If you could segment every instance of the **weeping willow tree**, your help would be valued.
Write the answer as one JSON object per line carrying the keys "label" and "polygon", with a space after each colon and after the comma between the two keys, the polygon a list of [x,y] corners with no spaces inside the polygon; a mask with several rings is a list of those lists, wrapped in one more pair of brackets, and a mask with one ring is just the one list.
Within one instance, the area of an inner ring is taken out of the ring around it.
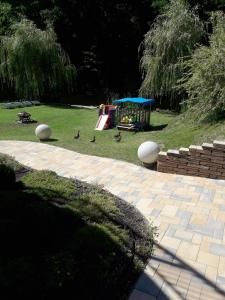
{"label": "weeping willow tree", "polygon": [[191,60],[186,62],[187,72],[183,77],[184,84],[183,85],[188,94],[188,104],[189,112],[199,120],[208,119],[215,119],[223,113],[225,112],[225,16],[221,11],[216,13],[213,13],[211,18],[213,31],[209,38],[209,46],[202,46],[195,51]]}
{"label": "weeping willow tree", "polygon": [[22,19],[21,21],[13,24],[10,29],[10,35],[1,37],[0,54],[0,75],[2,85],[7,85],[15,89],[16,94],[20,97],[35,98],[46,96],[55,96],[60,93],[64,93],[73,89],[76,72],[75,67],[71,64],[68,56],[63,50],[57,40],[56,34],[51,26],[47,26],[46,30],[39,30],[34,23],[26,19]]}
{"label": "weeping willow tree", "polygon": [[143,54],[140,65],[143,76],[143,81],[140,90],[140,96],[155,97],[159,99],[166,99],[168,108],[177,108],[181,99],[180,91],[177,88],[178,81],[182,76],[184,71],[183,62],[189,58],[197,45],[200,41],[204,32],[204,27],[197,15],[195,10],[191,9],[185,0],[171,0],[164,10],[162,14],[157,17],[150,30],[146,35],[142,44]]}

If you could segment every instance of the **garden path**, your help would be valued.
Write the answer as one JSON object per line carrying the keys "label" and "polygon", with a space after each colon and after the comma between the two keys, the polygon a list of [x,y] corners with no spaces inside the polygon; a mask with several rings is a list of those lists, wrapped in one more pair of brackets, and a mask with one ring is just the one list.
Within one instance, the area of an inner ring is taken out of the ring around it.
{"label": "garden path", "polygon": [[149,170],[142,167],[125,162],[106,158],[85,155],[57,147],[42,143],[15,141],[0,141],[0,153],[5,153],[13,156],[21,163],[35,169],[48,169],[66,177],[73,177],[86,182],[103,186],[106,190],[132,204],[151,222],[158,227],[158,236],[155,248],[154,255],[136,284],[128,300],[179,299],[187,299],[194,300],[199,299],[210,300],[225,299],[225,181],[177,175],[165,174]]}

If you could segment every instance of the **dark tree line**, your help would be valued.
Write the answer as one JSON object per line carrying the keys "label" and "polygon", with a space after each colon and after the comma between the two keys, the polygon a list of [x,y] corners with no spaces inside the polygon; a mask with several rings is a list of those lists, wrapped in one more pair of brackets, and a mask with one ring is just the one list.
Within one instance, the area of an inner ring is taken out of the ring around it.
{"label": "dark tree line", "polygon": [[[76,66],[78,73],[77,93],[82,94],[107,95],[111,93],[116,93],[120,95],[137,94],[141,83],[141,77],[139,69],[139,63],[138,48],[153,21],[164,5],[168,3],[168,0],[71,0],[3,0],[12,5],[12,9],[10,13],[12,17],[22,14],[36,23],[40,28],[44,27],[47,21],[53,22],[59,41],[64,49],[68,52],[72,63]],[[197,1],[189,0],[192,6],[198,4],[199,8],[199,12],[202,18],[207,18],[207,13],[212,10],[223,9],[225,4],[225,0],[211,0]],[[7,28],[7,20],[5,20],[5,25]]]}

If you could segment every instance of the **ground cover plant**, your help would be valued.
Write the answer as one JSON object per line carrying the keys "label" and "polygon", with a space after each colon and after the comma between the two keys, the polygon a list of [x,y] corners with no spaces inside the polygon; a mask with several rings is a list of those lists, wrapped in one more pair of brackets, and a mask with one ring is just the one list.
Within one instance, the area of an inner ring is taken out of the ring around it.
{"label": "ground cover plant", "polygon": [[[214,139],[225,139],[224,129],[225,123],[222,119],[220,122],[208,124],[195,124],[184,115],[179,115],[166,111],[154,111],[151,115],[151,130],[147,132],[140,132],[136,134],[129,132],[122,132],[122,138],[120,143],[116,143],[112,137],[117,133],[117,129],[107,130],[100,132],[94,130],[98,118],[98,114],[96,110],[80,109],[52,106],[43,106],[26,108],[26,111],[30,113],[32,118],[39,122],[48,124],[53,130],[52,140],[48,141],[47,143],[65,148],[82,153],[119,159],[139,164],[137,156],[137,150],[140,144],[148,140],[152,140],[158,142],[162,150],[177,148],[194,144],[200,144],[207,141],[210,142]],[[26,124],[22,125],[16,123],[17,114],[22,109],[11,109],[13,110],[0,109],[0,139],[7,140],[21,140],[38,142],[34,132],[37,124]],[[77,133],[80,129],[80,138],[76,141],[74,137]],[[96,134],[96,143],[89,143],[92,138]]]}
{"label": "ground cover plant", "polygon": [[[51,171],[28,171],[24,176],[20,177],[21,181],[14,189],[5,187],[0,187],[0,221],[1,227],[0,272],[0,281],[1,299],[7,300],[17,297],[24,299],[69,299],[72,294],[74,299],[127,299],[134,284],[152,252],[153,246],[153,240],[155,229],[151,227],[135,209],[122,201],[103,191],[99,188],[68,179],[61,178]],[[11,166],[16,162],[12,159],[5,157],[5,161]],[[15,171],[18,176],[23,167],[21,167]]]}

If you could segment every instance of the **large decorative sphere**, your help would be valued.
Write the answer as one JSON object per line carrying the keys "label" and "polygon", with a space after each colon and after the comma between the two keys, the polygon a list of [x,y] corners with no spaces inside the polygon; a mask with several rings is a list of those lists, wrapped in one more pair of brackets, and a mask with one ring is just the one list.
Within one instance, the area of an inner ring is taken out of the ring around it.
{"label": "large decorative sphere", "polygon": [[37,137],[41,140],[46,140],[50,138],[52,132],[49,126],[45,124],[40,124],[40,126],[39,124],[35,130],[35,133]]}
{"label": "large decorative sphere", "polygon": [[157,160],[158,154],[160,150],[159,146],[157,143],[150,141],[146,141],[139,146],[138,151],[138,157],[143,163],[147,164],[151,164],[155,162]]}

